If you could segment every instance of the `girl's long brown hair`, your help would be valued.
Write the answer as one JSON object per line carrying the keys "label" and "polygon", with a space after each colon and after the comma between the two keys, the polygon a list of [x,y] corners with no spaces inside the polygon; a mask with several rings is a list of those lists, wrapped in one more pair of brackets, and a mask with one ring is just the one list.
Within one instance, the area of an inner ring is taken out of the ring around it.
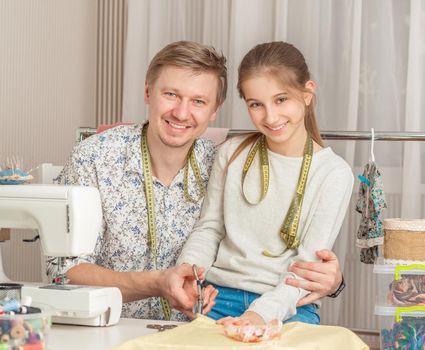
{"label": "girl's long brown hair", "polygon": [[[304,86],[310,79],[310,73],[304,57],[300,51],[291,44],[284,42],[271,42],[257,45],[246,54],[242,60],[238,70],[238,80],[237,87],[241,98],[245,98],[242,87],[243,82],[254,77],[259,76],[268,75],[272,78],[278,79],[289,91],[294,97],[304,101],[301,96],[304,92],[312,93],[313,97],[311,103],[305,106],[305,114],[304,118],[305,128],[315,142],[323,147],[324,143],[321,137],[316,118],[314,107],[315,101],[315,94]],[[248,136],[237,148],[231,157],[228,163],[229,164],[249,145],[256,141],[261,135],[261,133],[253,133]]]}

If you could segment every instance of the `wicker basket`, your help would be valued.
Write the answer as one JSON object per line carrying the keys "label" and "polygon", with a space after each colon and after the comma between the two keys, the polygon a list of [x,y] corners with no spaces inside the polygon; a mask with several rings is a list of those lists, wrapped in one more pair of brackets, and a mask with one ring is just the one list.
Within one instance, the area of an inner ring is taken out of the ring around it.
{"label": "wicker basket", "polygon": [[393,218],[391,219],[385,219],[383,224],[385,233],[384,244],[384,258],[387,259],[410,260],[418,260],[425,261],[425,220],[421,219],[410,220],[408,219]]}

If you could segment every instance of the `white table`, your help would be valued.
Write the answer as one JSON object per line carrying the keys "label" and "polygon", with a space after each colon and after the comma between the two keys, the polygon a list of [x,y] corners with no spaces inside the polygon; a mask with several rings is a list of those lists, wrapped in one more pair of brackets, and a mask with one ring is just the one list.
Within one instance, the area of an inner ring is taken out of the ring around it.
{"label": "white table", "polygon": [[158,330],[146,328],[146,324],[178,324],[178,322],[172,322],[151,320],[129,319],[122,318],[117,325],[106,327],[98,327],[76,326],[53,324],[48,337],[48,349],[51,350],[90,350],[105,350],[129,340],[145,335],[157,332]]}

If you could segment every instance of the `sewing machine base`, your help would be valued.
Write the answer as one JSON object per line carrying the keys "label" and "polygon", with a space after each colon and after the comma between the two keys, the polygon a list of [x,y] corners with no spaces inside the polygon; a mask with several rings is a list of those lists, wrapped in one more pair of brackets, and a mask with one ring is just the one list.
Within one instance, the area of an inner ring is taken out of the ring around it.
{"label": "sewing machine base", "polygon": [[27,285],[23,286],[21,293],[22,298],[30,296],[34,303],[46,304],[55,309],[55,313],[52,318],[52,323],[92,326],[96,327],[101,326],[108,326],[116,324],[119,320],[121,314],[122,302],[122,295],[118,288],[71,285],[66,284],[64,285],[40,285],[42,286]]}

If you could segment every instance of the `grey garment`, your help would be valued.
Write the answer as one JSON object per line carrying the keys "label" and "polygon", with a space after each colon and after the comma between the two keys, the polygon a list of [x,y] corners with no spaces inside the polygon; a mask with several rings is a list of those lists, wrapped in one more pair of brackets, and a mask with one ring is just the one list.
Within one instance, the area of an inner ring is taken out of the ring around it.
{"label": "grey garment", "polygon": [[[308,293],[304,290],[287,285],[281,281],[296,276],[286,269],[296,260],[318,261],[314,251],[331,248],[340,230],[351,196],[354,179],[350,166],[328,147],[314,153],[309,174],[297,236],[302,244],[296,249],[288,249],[279,234],[283,222],[297,185],[303,157],[288,157],[268,150],[269,164],[270,187],[264,199],[256,205],[249,205],[242,196],[241,187],[242,170],[249,151],[249,146],[228,166],[229,159],[246,137],[233,137],[220,147],[213,168],[200,219],[183,249],[178,261],[202,266],[207,269],[206,280],[220,286],[249,291],[263,295],[250,305],[250,310],[258,313],[267,321],[277,318],[282,320],[292,317],[296,312],[296,302]],[[246,177],[245,188],[246,197],[254,201],[261,195],[261,177],[259,157],[255,157],[254,161]],[[270,257],[263,254],[264,249],[274,253],[278,257]]]}
{"label": "grey garment", "polygon": [[363,174],[358,177],[360,180],[358,199],[356,207],[356,211],[362,214],[361,220],[357,234],[357,244],[361,249],[360,258],[361,262],[368,264],[373,264],[378,256],[378,246],[383,244],[384,231],[382,226],[381,213],[383,209],[387,207],[384,194],[381,174],[375,162],[370,161],[366,165]]}

